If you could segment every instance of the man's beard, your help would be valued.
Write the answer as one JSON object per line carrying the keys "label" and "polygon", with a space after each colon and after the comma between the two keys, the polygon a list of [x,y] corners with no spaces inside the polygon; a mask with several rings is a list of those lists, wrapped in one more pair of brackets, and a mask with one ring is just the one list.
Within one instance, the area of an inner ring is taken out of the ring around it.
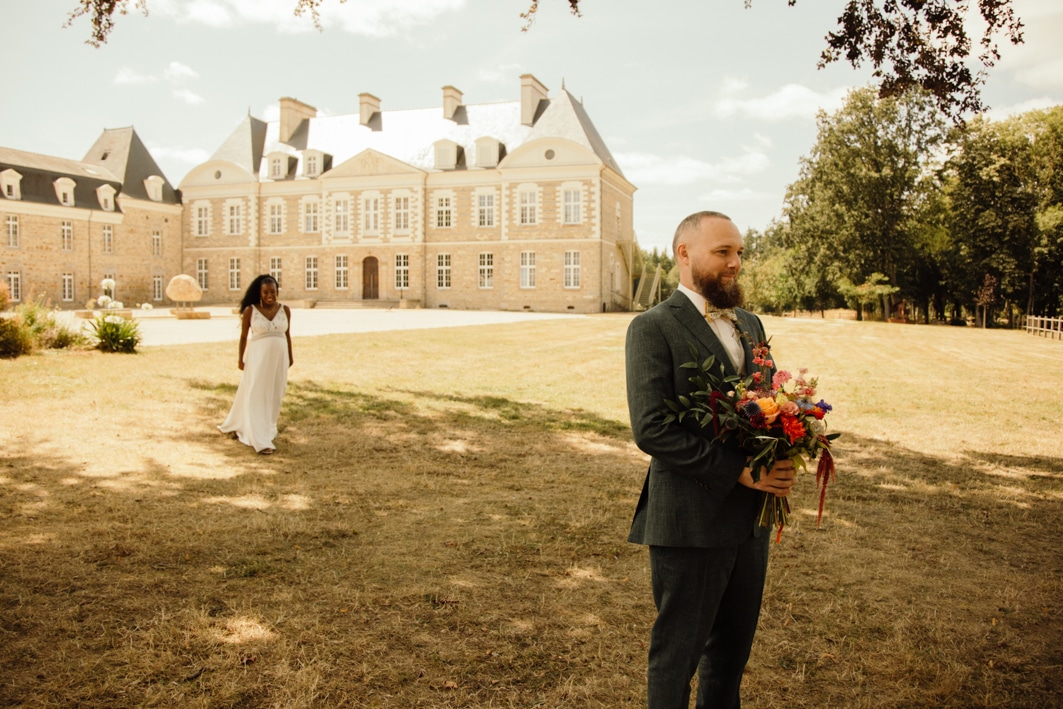
{"label": "man's beard", "polygon": [[692,277],[694,289],[702,295],[713,306],[717,308],[732,308],[742,306],[744,299],[741,286],[736,279],[732,279],[729,285],[725,285],[718,276],[714,276],[701,271],[695,266],[692,270]]}

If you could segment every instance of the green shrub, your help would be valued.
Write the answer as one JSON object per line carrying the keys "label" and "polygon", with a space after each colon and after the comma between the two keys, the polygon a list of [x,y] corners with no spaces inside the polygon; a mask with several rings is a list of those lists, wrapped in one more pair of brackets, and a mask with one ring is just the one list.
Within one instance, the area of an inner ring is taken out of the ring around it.
{"label": "green shrub", "polygon": [[37,333],[37,343],[39,347],[49,349],[64,349],[82,346],[87,344],[88,338],[78,330],[53,319],[49,325]]}
{"label": "green shrub", "polygon": [[54,312],[44,298],[38,298],[19,305],[15,309],[16,314],[21,317],[24,325],[28,330],[37,348],[52,349],[60,349],[85,344],[86,338],[79,331],[56,320]]}
{"label": "green shrub", "polygon": [[6,310],[9,304],[9,292],[8,287],[6,283],[0,282],[0,311]]}
{"label": "green shrub", "polygon": [[13,358],[32,352],[34,347],[34,337],[19,314],[12,317],[6,316],[0,316],[0,358]]}
{"label": "green shrub", "polygon": [[138,323],[131,319],[126,319],[116,315],[107,315],[102,313],[89,323],[97,340],[97,348],[105,352],[111,352],[134,353],[141,339]]}

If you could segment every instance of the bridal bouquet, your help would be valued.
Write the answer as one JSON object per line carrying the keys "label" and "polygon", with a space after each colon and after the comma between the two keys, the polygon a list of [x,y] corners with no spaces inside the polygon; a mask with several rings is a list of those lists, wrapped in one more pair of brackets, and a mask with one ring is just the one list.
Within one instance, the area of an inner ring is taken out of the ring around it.
{"label": "bridal bouquet", "polygon": [[[817,378],[806,378],[807,369],[801,369],[796,376],[784,370],[774,373],[769,344],[765,342],[753,347],[755,371],[746,377],[725,377],[713,355],[698,363],[698,348],[690,346],[693,360],[681,366],[698,372],[689,379],[696,386],[691,396],[680,396],[678,402],[664,401],[671,412],[665,416],[665,424],[692,416],[704,427],[712,426],[715,441],[736,443],[749,454],[753,478],[759,481],[760,471],[769,468],[776,460],[791,459],[798,471],[806,470],[808,461],[819,459],[816,472],[817,486],[820,494],[817,527],[821,524],[827,484],[835,480],[835,468],[830,445],[840,434],[828,434],[824,418],[832,409],[831,405],[816,396]],[[787,498],[768,494],[757,519],[761,527],[778,527],[777,542],[790,519],[790,508]]]}

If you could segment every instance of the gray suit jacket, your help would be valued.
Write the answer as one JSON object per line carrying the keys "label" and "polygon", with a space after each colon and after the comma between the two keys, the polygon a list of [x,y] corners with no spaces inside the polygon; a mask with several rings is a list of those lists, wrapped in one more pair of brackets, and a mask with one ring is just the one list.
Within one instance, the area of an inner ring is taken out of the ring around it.
{"label": "gray suit jacket", "polygon": [[[694,389],[688,379],[696,371],[679,367],[691,360],[690,343],[698,348],[699,360],[715,354],[717,364],[724,363],[726,376],[737,375],[728,356],[706,319],[683,293],[676,291],[668,300],[637,316],[628,328],[626,347],[626,372],[629,412],[635,443],[652,458],[628,539],[632,543],[666,546],[713,548],[734,545],[754,534],[766,533],[755,524],[763,494],[736,483],[747,456],[738,446],[711,443],[714,433],[690,418],[681,423],[662,423],[668,412],[664,400],[676,400]],[[754,372],[751,345],[767,340],[760,319],[752,313],[738,308],[739,328],[743,334],[747,372]]]}

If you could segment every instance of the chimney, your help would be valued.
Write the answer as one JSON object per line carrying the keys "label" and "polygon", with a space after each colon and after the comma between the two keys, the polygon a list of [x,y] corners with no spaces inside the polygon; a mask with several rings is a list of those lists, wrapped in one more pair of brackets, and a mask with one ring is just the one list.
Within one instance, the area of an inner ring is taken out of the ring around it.
{"label": "chimney", "polygon": [[295,132],[303,121],[316,117],[317,109],[296,99],[284,97],[280,99],[279,142],[287,142]]}
{"label": "chimney", "polygon": [[368,127],[374,115],[380,111],[380,99],[369,93],[359,93],[360,105],[360,124]]}
{"label": "chimney", "polygon": [[462,99],[463,95],[461,91],[452,86],[443,86],[443,114],[445,119],[453,120],[457,111],[462,106]]}
{"label": "chimney", "polygon": [[547,99],[547,88],[531,74],[525,74],[520,77],[521,81],[521,123],[526,126],[533,126],[540,102]]}

